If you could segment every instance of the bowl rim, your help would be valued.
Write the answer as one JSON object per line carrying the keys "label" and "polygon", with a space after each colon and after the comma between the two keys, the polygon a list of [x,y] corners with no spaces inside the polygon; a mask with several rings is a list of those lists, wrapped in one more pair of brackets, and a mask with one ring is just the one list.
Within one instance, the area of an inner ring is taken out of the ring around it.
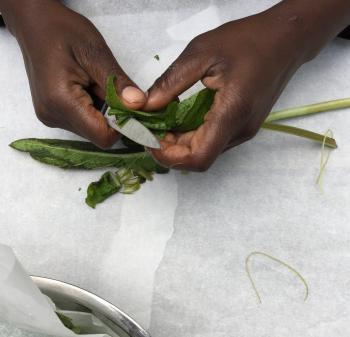
{"label": "bowl rim", "polygon": [[84,289],[69,283],[46,277],[34,276],[30,276],[33,281],[44,294],[50,297],[49,294],[56,294],[65,296],[71,298],[75,303],[83,306],[102,315],[106,318],[111,321],[127,333],[132,337],[151,337],[147,331],[132,318],[117,307],[104,299],[93,293]]}

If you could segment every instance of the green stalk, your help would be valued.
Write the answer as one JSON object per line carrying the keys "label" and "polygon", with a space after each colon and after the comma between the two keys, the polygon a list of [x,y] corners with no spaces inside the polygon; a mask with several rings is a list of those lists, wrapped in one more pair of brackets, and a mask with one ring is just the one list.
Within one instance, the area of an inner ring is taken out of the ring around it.
{"label": "green stalk", "polygon": [[262,126],[263,128],[280,132],[286,133],[297,136],[301,137],[318,142],[325,145],[326,146],[334,149],[337,148],[337,144],[334,138],[333,138],[320,134],[310,131],[291,126],[265,122]]}
{"label": "green stalk", "polygon": [[270,122],[302,116],[333,110],[348,108],[350,107],[350,98],[344,98],[346,99],[341,99],[323,102],[299,107],[272,112],[270,114],[264,122]]}

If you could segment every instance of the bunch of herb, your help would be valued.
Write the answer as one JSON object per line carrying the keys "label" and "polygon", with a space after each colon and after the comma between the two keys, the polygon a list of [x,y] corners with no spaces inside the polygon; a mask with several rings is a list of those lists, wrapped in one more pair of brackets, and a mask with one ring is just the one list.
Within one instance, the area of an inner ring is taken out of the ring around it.
{"label": "bunch of herb", "polygon": [[[115,76],[110,76],[107,81],[106,97],[106,101],[110,108],[109,114],[115,116],[119,126],[122,126],[129,118],[133,118],[139,121],[160,138],[168,131],[186,132],[197,129],[204,122],[204,118],[214,102],[215,91],[206,88],[180,102],[175,101],[170,103],[167,107],[160,111],[152,112],[146,112],[134,110],[125,107],[119,97],[117,96],[114,84]],[[324,111],[343,108],[350,106],[350,99],[327,102],[275,112],[271,113],[262,125],[262,128],[285,133],[301,137],[321,143],[325,142],[325,146],[333,148],[337,147],[335,140],[333,138],[307,130],[287,125],[283,125],[275,123],[276,121]]]}
{"label": "bunch of herb", "polygon": [[[112,195],[118,193],[132,193],[138,190],[143,182],[147,180],[152,180],[153,173],[167,173],[168,169],[159,165],[143,147],[125,138],[122,138],[125,147],[120,149],[104,151],[87,142],[50,139],[35,139],[31,138],[18,140],[10,144],[14,149],[29,153],[32,158],[46,164],[57,166],[66,169],[80,169],[117,168],[116,172],[108,171],[97,181],[90,184],[87,190],[86,203],[93,208]],[[107,81],[106,94],[106,101],[110,108],[109,114],[116,116],[116,122],[121,126],[131,118],[135,118],[161,139],[167,131],[185,132],[196,129],[204,122],[204,117],[211,107],[216,92],[209,89],[204,89],[180,102],[171,102],[163,111],[147,112],[132,110],[125,107],[116,93],[114,84],[115,76],[110,76]],[[343,99],[310,105],[271,113],[263,124],[263,128],[306,138],[333,149],[337,147],[335,139],[327,134],[325,135],[287,125],[274,123],[280,120],[332,110],[350,107],[350,99]]]}

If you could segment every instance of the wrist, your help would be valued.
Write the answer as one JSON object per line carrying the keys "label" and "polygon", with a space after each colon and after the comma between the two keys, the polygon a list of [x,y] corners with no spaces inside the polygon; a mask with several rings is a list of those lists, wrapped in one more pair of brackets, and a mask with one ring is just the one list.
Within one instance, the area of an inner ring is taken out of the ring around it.
{"label": "wrist", "polygon": [[35,19],[34,19],[37,12],[44,9],[48,6],[55,3],[59,3],[61,1],[55,0],[0,0],[0,12],[2,15],[7,27],[17,39],[20,31],[20,27],[26,23],[33,23]]}
{"label": "wrist", "polygon": [[298,49],[299,47],[299,56],[301,64],[308,62],[316,56],[325,45],[333,39],[350,24],[350,0],[317,0],[313,1],[297,0],[284,0],[270,10],[277,12],[280,19],[286,23],[287,28],[291,33],[292,38],[296,43]]}
{"label": "wrist", "polygon": [[14,36],[15,34],[15,29],[16,25],[15,22],[19,20],[20,20],[20,11],[25,5],[25,1],[19,0],[0,0],[0,11],[4,20],[6,23],[7,27]]}

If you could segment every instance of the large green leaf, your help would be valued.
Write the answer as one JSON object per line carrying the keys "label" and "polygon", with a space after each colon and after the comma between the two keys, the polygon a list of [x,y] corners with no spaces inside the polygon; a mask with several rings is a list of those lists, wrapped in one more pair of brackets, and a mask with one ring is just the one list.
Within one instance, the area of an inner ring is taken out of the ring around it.
{"label": "large green leaf", "polygon": [[168,170],[159,166],[148,153],[144,151],[136,152],[132,149],[120,149],[104,151],[90,143],[86,142],[51,139],[36,139],[31,138],[27,139],[20,139],[10,144],[11,147],[20,151],[29,153],[34,159],[47,164],[69,169],[94,169],[108,167],[117,167],[115,168],[125,167],[137,169],[141,168],[147,171],[164,172]]}

